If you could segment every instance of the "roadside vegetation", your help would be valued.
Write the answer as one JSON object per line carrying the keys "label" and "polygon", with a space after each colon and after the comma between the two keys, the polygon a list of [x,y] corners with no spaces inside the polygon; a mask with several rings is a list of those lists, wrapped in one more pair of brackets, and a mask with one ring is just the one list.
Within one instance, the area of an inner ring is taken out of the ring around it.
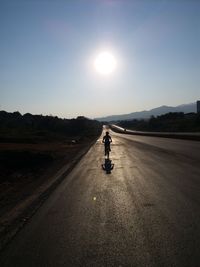
{"label": "roadside vegetation", "polygon": [[63,119],[53,116],[33,115],[29,113],[22,115],[18,112],[9,113],[5,111],[0,111],[0,142],[34,143],[46,141],[51,141],[67,139],[75,138],[79,141],[89,138],[89,139],[98,135],[101,129],[101,125],[98,121],[90,120],[81,116],[74,119]]}
{"label": "roadside vegetation", "polygon": [[191,113],[185,114],[181,112],[179,112],[171,113],[171,112],[166,114],[155,117],[153,116],[149,119],[144,120],[144,119],[138,120],[140,119],[138,119],[123,121],[118,122],[117,124],[121,127],[133,130],[141,131],[164,132],[200,132],[200,113]]}
{"label": "roadside vegetation", "polygon": [[22,115],[18,112],[9,113],[5,111],[0,111],[0,204],[0,216],[2,215],[20,201],[31,195],[36,188],[49,179],[64,165],[71,162],[79,152],[87,147],[98,138],[102,129],[101,123],[81,116],[75,119],[63,119],[53,116],[33,115],[29,113]]}

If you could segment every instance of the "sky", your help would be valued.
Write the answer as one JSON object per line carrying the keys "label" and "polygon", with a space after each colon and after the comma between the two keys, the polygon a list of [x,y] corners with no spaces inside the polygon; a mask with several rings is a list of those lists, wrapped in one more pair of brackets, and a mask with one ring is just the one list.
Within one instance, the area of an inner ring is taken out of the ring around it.
{"label": "sky", "polygon": [[[68,118],[73,118],[81,115],[92,118],[116,114],[122,114],[154,108],[163,105],[177,106],[176,105],[194,102],[200,98],[200,1],[194,0],[74,0],[0,0],[0,110],[5,110],[10,112],[17,111],[24,113],[51,115]],[[107,51],[115,57],[116,67],[110,75],[102,75],[96,71],[94,64],[95,58],[103,51]]]}

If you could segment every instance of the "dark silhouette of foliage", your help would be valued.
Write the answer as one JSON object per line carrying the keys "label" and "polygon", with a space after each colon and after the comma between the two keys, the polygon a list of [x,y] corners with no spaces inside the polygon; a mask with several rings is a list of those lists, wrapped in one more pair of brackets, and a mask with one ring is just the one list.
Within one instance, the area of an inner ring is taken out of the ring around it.
{"label": "dark silhouette of foliage", "polygon": [[155,117],[153,115],[150,119],[142,120],[137,120],[137,119],[126,121],[122,121],[118,123],[118,125],[125,128],[130,129],[141,131],[145,131],[166,132],[200,132],[200,113],[191,113],[185,114],[181,112],[175,112],[173,113],[171,112],[166,114]]}
{"label": "dark silhouette of foliage", "polygon": [[57,139],[66,137],[67,138],[73,137],[73,138],[77,136],[79,139],[84,138],[96,136],[101,133],[102,125],[97,121],[88,119],[82,116],[75,119],[63,119],[53,116],[33,115],[29,113],[22,115],[18,112],[9,113],[5,111],[0,111],[0,141],[6,141],[6,139],[12,139],[13,141],[17,141],[14,139],[23,139],[24,142],[28,142],[27,137],[30,141],[30,137],[34,143],[35,139],[47,140]]}

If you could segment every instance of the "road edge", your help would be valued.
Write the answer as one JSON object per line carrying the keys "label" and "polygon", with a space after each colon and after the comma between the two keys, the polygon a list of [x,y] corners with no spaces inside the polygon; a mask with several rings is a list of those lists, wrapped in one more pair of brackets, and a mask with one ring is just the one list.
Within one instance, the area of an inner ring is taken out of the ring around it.
{"label": "road edge", "polygon": [[12,214],[13,208],[5,217],[2,221],[5,221],[6,225],[5,228],[1,229],[0,234],[0,251],[4,250],[8,244],[15,236],[24,226],[28,221],[36,212],[40,208],[50,195],[57,187],[67,176],[87,153],[96,142],[99,138],[99,136],[96,138],[79,151],[78,153],[72,161],[72,162],[68,163],[61,168],[53,177],[51,180],[41,185],[37,190],[33,192],[33,194],[24,201],[26,203],[21,203],[14,208],[17,215],[9,220],[10,214],[12,218]]}

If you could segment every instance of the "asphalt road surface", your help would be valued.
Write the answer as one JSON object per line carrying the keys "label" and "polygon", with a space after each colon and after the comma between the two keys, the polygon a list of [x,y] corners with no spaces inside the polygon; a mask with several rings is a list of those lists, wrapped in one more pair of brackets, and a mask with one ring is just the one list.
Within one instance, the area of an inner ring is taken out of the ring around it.
{"label": "asphalt road surface", "polygon": [[96,143],[74,169],[58,187],[1,254],[0,266],[39,267],[53,266],[57,267],[64,266],[117,266],[152,267],[163,266],[200,267],[200,142],[153,137],[122,135],[111,132],[113,142],[110,158],[112,162],[101,168],[105,161],[101,139]]}

